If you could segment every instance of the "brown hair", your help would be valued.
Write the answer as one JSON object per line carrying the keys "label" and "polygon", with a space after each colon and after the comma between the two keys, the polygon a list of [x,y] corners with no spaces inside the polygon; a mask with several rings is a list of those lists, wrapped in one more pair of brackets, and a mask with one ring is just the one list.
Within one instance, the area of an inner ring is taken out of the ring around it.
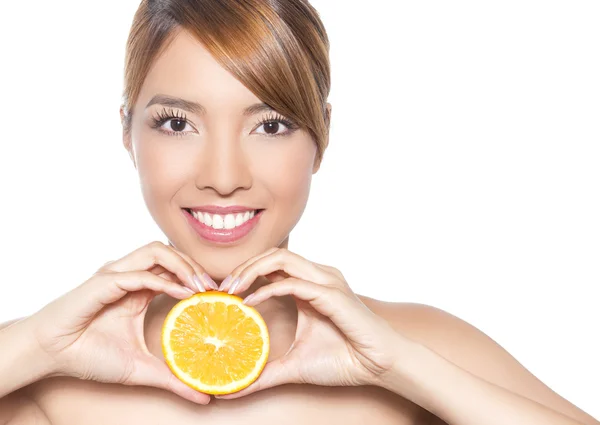
{"label": "brown hair", "polygon": [[310,5],[308,0],[142,0],[134,17],[126,48],[124,80],[123,107],[125,115],[123,123],[125,132],[130,133],[133,107],[152,63],[171,42],[178,29],[187,30],[201,42],[218,62],[262,101],[309,132],[317,146],[317,154],[320,162],[327,143],[330,118],[326,105],[330,89],[329,41],[324,27],[316,10]]}

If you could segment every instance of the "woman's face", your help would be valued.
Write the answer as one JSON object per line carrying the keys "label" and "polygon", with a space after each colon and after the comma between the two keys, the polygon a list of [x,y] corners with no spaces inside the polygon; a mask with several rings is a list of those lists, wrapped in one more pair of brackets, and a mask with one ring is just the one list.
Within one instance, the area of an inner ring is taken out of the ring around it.
{"label": "woman's face", "polygon": [[[308,199],[312,174],[317,171],[316,145],[307,132],[276,120],[282,117],[273,110],[243,111],[250,106],[263,102],[216,62],[206,49],[187,32],[182,31],[153,65],[144,83],[134,108],[131,132],[124,140],[139,174],[143,197],[151,215],[173,245],[199,262],[214,279],[222,279],[245,260],[274,246],[287,246],[287,237],[300,218]],[[189,103],[198,103],[201,107],[192,108]],[[189,212],[190,208],[197,211],[196,217]],[[234,211],[220,209],[235,206]],[[262,210],[251,218],[255,210]]]}

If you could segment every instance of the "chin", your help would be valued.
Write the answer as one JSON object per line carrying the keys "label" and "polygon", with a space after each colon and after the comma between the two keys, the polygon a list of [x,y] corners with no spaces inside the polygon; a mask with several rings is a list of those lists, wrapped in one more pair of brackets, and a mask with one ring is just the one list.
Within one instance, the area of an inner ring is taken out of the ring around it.
{"label": "chin", "polygon": [[[181,208],[181,219],[177,220],[172,217],[165,221],[163,226],[159,225],[164,234],[169,238],[169,243],[178,250],[188,255],[201,265],[208,275],[214,280],[218,282],[224,279],[239,266],[249,259],[262,253],[273,247],[280,246],[286,247],[289,233],[295,225],[300,217],[292,216],[296,219],[283,223],[276,219],[290,216],[266,209],[257,209],[252,218],[246,217],[237,228],[228,228],[215,229],[208,228],[207,223],[199,220],[196,214],[185,208]],[[249,231],[244,226],[252,227]]]}

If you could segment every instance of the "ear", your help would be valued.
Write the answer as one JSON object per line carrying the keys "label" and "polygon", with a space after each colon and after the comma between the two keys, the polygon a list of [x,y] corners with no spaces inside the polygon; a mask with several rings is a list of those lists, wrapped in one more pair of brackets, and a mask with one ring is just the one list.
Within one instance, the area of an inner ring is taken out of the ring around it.
{"label": "ear", "polygon": [[[325,120],[327,128],[327,136],[323,144],[323,155],[329,144],[329,134],[331,118],[331,111],[332,107],[330,103],[328,102],[327,101],[326,108],[326,115]],[[314,174],[320,169],[321,161],[322,163],[322,158],[320,159],[316,156],[313,168],[313,174]]]}
{"label": "ear", "polygon": [[124,105],[121,105],[120,110],[120,114],[123,131],[123,144],[125,148],[128,152],[131,160],[136,168],[137,168],[133,151],[131,140],[131,130],[130,128],[131,124],[126,122],[130,119],[126,114],[124,107]]}

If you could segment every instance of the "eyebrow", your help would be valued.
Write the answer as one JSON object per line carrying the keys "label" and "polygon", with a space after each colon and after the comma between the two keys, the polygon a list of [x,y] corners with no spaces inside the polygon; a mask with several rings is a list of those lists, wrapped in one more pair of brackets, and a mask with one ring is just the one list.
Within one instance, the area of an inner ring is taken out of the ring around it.
{"label": "eyebrow", "polygon": [[[206,114],[206,108],[197,102],[187,100],[180,98],[162,94],[157,94],[150,100],[146,106],[146,109],[155,104],[158,104],[163,106],[179,108],[195,114],[202,115]],[[245,116],[250,116],[263,111],[275,111],[272,107],[262,101],[261,103],[252,104],[244,109],[242,115]]]}

